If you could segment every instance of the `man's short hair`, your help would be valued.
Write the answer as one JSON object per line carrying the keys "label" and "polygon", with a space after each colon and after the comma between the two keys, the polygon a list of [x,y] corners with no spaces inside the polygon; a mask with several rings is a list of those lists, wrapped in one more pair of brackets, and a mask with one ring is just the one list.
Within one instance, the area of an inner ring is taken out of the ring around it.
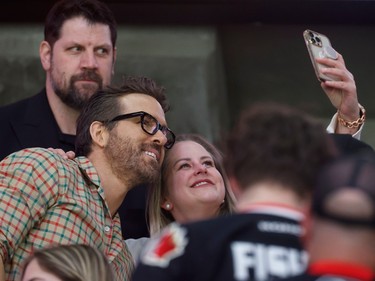
{"label": "man's short hair", "polygon": [[243,111],[235,127],[229,134],[225,150],[227,171],[229,175],[235,177],[242,188],[263,182],[276,183],[292,189],[297,195],[302,197],[310,195],[318,169],[322,165],[334,156],[336,152],[332,139],[328,135],[322,123],[303,112],[286,105],[271,103],[259,103],[251,106]]}
{"label": "man's short hair", "polygon": [[84,17],[90,24],[94,24],[98,23],[108,25],[111,33],[111,41],[114,49],[116,44],[117,36],[117,24],[113,13],[105,3],[97,0],[60,0],[51,8],[46,17],[44,31],[44,40],[47,41],[52,48],[54,44],[61,36],[61,29],[65,21],[77,17]]}
{"label": "man's short hair", "polygon": [[92,137],[91,139],[90,128],[91,124],[95,121],[99,121],[105,124],[108,130],[112,130],[116,123],[108,122],[118,115],[124,114],[123,109],[120,105],[119,98],[126,95],[135,93],[148,95],[154,98],[158,101],[165,112],[169,111],[169,105],[165,93],[164,94],[165,88],[158,85],[152,79],[145,77],[124,77],[122,85],[119,87],[109,86],[104,89],[99,91],[92,96],[84,107],[79,116],[77,122],[77,133],[75,147],[76,156],[87,156],[91,151]]}

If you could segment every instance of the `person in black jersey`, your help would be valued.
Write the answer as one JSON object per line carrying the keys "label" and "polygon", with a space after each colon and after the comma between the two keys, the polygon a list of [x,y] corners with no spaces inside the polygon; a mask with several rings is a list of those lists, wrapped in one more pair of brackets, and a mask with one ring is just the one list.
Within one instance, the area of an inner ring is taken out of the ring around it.
{"label": "person in black jersey", "polygon": [[133,276],[133,281],[148,280],[190,280],[213,280],[217,281],[240,280],[251,280],[262,281],[298,275],[305,270],[308,260],[301,243],[301,237],[305,231],[302,223],[309,205],[313,185],[317,172],[321,166],[336,156],[337,150],[321,123],[307,115],[290,107],[277,104],[256,104],[243,112],[239,121],[230,133],[226,142],[225,155],[225,162],[232,187],[237,190],[238,201],[236,205],[236,214],[215,219],[189,224],[171,224],[156,238],[151,240],[142,254]]}

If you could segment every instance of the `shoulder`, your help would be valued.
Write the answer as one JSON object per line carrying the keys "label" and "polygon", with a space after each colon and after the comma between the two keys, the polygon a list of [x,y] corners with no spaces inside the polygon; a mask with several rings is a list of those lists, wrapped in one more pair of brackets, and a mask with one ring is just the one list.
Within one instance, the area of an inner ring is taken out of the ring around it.
{"label": "shoulder", "polygon": [[363,141],[357,139],[353,137],[349,134],[328,134],[330,135],[339,151],[340,154],[344,155],[348,155],[358,153],[368,153],[375,156],[375,152],[373,148],[373,147]]}
{"label": "shoulder", "polygon": [[239,214],[235,213],[236,214],[231,214],[217,217],[212,219],[198,221],[182,225],[188,230],[189,236],[203,236],[212,237],[213,233],[226,233],[231,231],[234,229],[239,228],[243,225],[245,225],[249,228],[252,224],[252,221],[257,221],[257,219],[252,216],[247,215],[243,214]]}
{"label": "shoulder", "polygon": [[157,235],[151,239],[150,239],[145,248],[142,252],[140,260],[142,264],[149,266],[154,266],[158,267],[163,268],[167,267],[171,261],[182,256],[185,252],[186,247],[188,243],[187,232],[186,227],[181,225],[177,223],[172,223],[166,227]]}
{"label": "shoulder", "polygon": [[[140,261],[142,265],[149,266],[155,268],[167,268],[171,262],[175,266],[178,264],[192,264],[191,256],[200,252],[200,258],[201,258],[213,249],[223,249],[224,245],[224,241],[230,237],[229,233],[233,230],[238,223],[236,218],[229,216],[220,217],[210,220],[196,222],[187,224],[171,223],[149,241],[141,255]],[[206,249],[204,253],[200,251],[202,248]]]}
{"label": "shoulder", "polygon": [[0,107],[0,116],[2,121],[9,119],[19,119],[26,111],[30,111],[34,112],[39,111],[48,105],[48,101],[45,90],[43,88],[38,94],[31,96],[10,104],[6,105]]}
{"label": "shoulder", "polygon": [[31,103],[36,102],[42,98],[43,96],[43,91],[39,93],[30,97],[28,97],[10,104],[6,105],[0,107],[0,114],[7,113],[11,113],[21,109],[25,108]]}
{"label": "shoulder", "polygon": [[43,148],[28,148],[12,153],[0,162],[0,186],[5,186],[10,187],[14,190],[20,190],[29,197],[33,195],[36,198],[42,196],[46,200],[66,192],[70,188],[75,188],[77,184],[77,176],[79,169],[77,164],[72,160],[66,160],[58,154]]}
{"label": "shoulder", "polygon": [[131,238],[124,240],[124,241],[132,255],[135,262],[136,264],[142,251],[147,243],[149,242],[150,238],[148,237],[140,237],[142,238],[132,239]]}
{"label": "shoulder", "polygon": [[187,247],[196,247],[203,243],[206,246],[213,241],[217,233],[221,233],[221,234],[229,232],[235,228],[238,223],[238,216],[234,215],[232,216],[227,216],[219,217],[214,219],[194,222],[193,223],[181,224],[175,222],[170,224],[166,227],[157,235],[151,239],[151,243],[148,244],[148,252],[151,253],[158,249],[165,249],[166,245],[170,245],[167,248],[173,244],[173,249],[170,248],[174,254],[172,255],[178,255],[186,250]]}
{"label": "shoulder", "polygon": [[41,169],[51,169],[54,167],[56,168],[66,161],[59,155],[45,148],[36,147],[32,148],[28,148],[20,150],[9,155],[0,162],[1,163],[0,167],[12,169],[22,167],[26,170],[43,168]]}

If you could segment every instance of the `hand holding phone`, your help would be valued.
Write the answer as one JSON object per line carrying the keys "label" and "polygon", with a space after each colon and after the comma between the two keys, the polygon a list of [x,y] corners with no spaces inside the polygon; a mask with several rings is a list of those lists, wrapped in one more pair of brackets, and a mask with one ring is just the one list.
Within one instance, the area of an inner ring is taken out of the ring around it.
{"label": "hand holding phone", "polygon": [[329,80],[332,81],[336,80],[333,76],[326,75],[321,72],[321,68],[327,67],[316,62],[316,58],[329,58],[335,60],[338,58],[337,52],[333,49],[329,39],[326,35],[310,30],[304,30],[303,35],[310,57],[314,70],[319,81],[325,81]]}

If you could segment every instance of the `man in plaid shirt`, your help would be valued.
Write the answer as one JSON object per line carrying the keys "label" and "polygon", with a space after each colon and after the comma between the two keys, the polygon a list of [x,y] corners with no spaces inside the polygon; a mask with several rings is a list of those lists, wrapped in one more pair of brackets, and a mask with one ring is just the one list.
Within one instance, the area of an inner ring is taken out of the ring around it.
{"label": "man in plaid shirt", "polygon": [[42,248],[52,244],[69,244],[82,243],[95,246],[106,254],[113,268],[118,280],[128,280],[134,266],[129,252],[122,239],[120,220],[117,210],[130,189],[138,185],[147,183],[154,184],[158,182],[160,174],[160,166],[164,157],[164,149],[172,147],[174,143],[174,135],[166,126],[165,113],[168,109],[163,87],[159,87],[151,80],[145,77],[131,78],[125,80],[121,88],[111,88],[100,91],[93,96],[83,110],[77,122],[76,158],[69,161],[45,148],[32,148],[19,151],[10,155],[0,162],[0,255],[2,262],[0,266],[0,280],[16,280],[19,276],[21,263],[33,250]]}

